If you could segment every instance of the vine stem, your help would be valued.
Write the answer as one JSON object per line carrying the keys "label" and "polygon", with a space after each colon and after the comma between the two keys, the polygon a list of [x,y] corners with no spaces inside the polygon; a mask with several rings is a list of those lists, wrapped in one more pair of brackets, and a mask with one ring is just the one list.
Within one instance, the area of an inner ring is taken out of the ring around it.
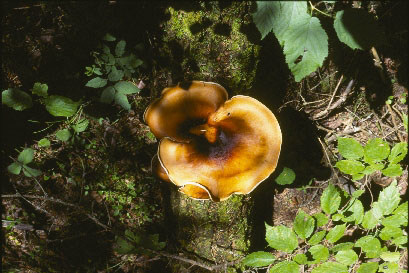
{"label": "vine stem", "polygon": [[312,12],[315,10],[324,15],[328,17],[332,18],[334,17],[318,9],[313,5],[311,1],[309,1],[309,3],[311,7],[311,14],[312,16]]}

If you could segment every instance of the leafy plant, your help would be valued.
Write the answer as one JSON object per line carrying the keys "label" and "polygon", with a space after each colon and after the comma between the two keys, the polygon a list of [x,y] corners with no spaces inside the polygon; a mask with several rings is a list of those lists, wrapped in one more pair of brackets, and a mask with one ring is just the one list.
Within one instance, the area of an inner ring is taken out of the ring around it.
{"label": "leafy plant", "polygon": [[36,177],[42,174],[43,173],[39,170],[32,168],[27,165],[28,164],[32,162],[34,157],[34,150],[30,148],[27,148],[20,152],[16,161],[10,164],[7,168],[8,171],[13,174],[18,175],[20,174],[22,169],[25,176],[30,177]]}
{"label": "leafy plant", "polygon": [[[361,190],[355,191],[342,205],[341,198],[341,192],[331,183],[324,191],[320,199],[322,212],[310,216],[302,210],[299,210],[291,228],[284,226],[270,226],[266,223],[266,240],[270,248],[280,252],[287,257],[286,260],[277,259],[273,253],[264,251],[253,252],[246,256],[241,263],[250,267],[269,267],[271,272],[301,272],[300,266],[305,271],[316,273],[333,272],[368,272],[384,272],[387,267],[390,272],[398,272],[401,255],[398,249],[404,249],[407,244],[407,236],[404,231],[408,223],[408,202],[401,203],[397,182],[393,181],[390,185],[381,192],[377,201],[372,203],[371,208],[366,212],[359,198],[365,191]],[[353,231],[357,229],[357,240],[347,236],[347,231]],[[383,263],[371,260],[375,258]]]}
{"label": "leafy plant", "polygon": [[116,246],[115,250],[121,254],[130,254],[135,253],[147,255],[151,254],[153,249],[155,251],[159,251],[165,247],[165,242],[159,242],[159,234],[145,234],[141,232],[133,232],[129,230],[125,230],[124,236],[116,236]]}
{"label": "leafy plant", "polygon": [[100,45],[100,52],[92,52],[95,62],[92,66],[86,68],[85,74],[90,77],[96,75],[87,82],[85,86],[98,89],[105,87],[102,91],[100,98],[100,101],[104,103],[112,103],[113,101],[126,110],[130,110],[131,107],[126,95],[138,93],[140,90],[132,83],[126,80],[130,80],[138,67],[143,63],[141,59],[137,58],[134,53],[127,54],[125,50],[126,46],[126,41],[122,40],[117,43],[114,49],[112,49],[112,42],[116,41],[115,37],[109,34],[106,34],[103,39],[109,43]]}
{"label": "leafy plant", "polygon": [[[272,31],[282,47],[286,62],[289,68],[298,82],[321,66],[328,55],[328,37],[321,25],[319,19],[309,14],[307,1],[257,1],[257,10],[252,14],[254,23],[260,32],[263,40],[266,35]],[[381,44],[385,42],[382,32],[373,18],[366,11],[359,9],[338,11],[335,16],[334,25],[338,38],[344,43],[353,49],[367,49],[373,46]],[[311,14],[315,10],[327,16],[332,17],[313,6],[310,1],[311,9]]]}
{"label": "leafy plant", "polygon": [[358,180],[377,171],[381,171],[383,175],[390,177],[400,176],[403,172],[402,168],[398,163],[404,159],[408,151],[408,146],[406,142],[397,143],[391,150],[388,143],[380,138],[376,138],[369,140],[365,146],[362,146],[359,142],[352,138],[338,138],[338,151],[345,159],[338,161],[335,166],[342,172],[346,174],[351,175],[353,180]]}

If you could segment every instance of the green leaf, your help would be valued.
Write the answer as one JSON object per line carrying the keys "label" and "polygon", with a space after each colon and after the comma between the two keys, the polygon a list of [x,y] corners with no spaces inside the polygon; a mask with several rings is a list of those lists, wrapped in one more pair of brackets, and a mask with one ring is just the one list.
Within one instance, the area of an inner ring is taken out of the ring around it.
{"label": "green leaf", "polygon": [[286,62],[294,76],[296,82],[300,82],[303,78],[316,70],[317,68],[322,66],[323,62],[328,55],[328,37],[317,18],[309,16],[308,14],[300,16],[289,26],[288,30],[284,35],[284,51]]}
{"label": "green leaf", "polygon": [[324,191],[320,199],[321,205],[322,210],[327,214],[332,214],[337,211],[340,205],[341,199],[339,192],[333,184],[329,184],[327,188]]}
{"label": "green leaf", "polygon": [[365,190],[357,190],[353,192],[352,195],[353,198],[357,198],[360,197],[364,192],[365,194]]}
{"label": "green leaf", "polygon": [[115,54],[117,57],[121,57],[124,54],[126,45],[126,41],[122,40],[118,42],[115,49]]}
{"label": "green leaf", "polygon": [[408,115],[406,114],[402,114],[402,119],[405,130],[408,131]]}
{"label": "green leaf", "polygon": [[328,272],[335,273],[348,273],[348,267],[345,265],[335,262],[327,262],[320,265],[312,270],[311,273],[330,273]]}
{"label": "green leaf", "polygon": [[407,244],[408,240],[407,236],[405,235],[401,236],[400,236],[391,240],[391,243],[396,245],[400,247],[402,247],[402,245]]}
{"label": "green leaf", "polygon": [[48,147],[50,146],[50,142],[47,138],[43,138],[39,140],[38,143],[39,147]]}
{"label": "green leaf", "polygon": [[87,119],[83,119],[79,121],[74,125],[72,127],[76,133],[79,133],[85,131],[89,124],[89,121]]}
{"label": "green leaf", "polygon": [[383,219],[382,220],[382,225],[386,226],[395,227],[406,226],[408,223],[408,217],[403,215],[391,215],[393,216],[389,216]]}
{"label": "green leaf", "polygon": [[329,249],[322,245],[313,245],[309,250],[314,260],[314,263],[319,263],[327,260],[329,256]]}
{"label": "green leaf", "polygon": [[126,96],[126,95],[118,93],[116,93],[115,96],[115,103],[119,105],[126,110],[130,110],[131,109],[131,105],[130,105]]}
{"label": "green leaf", "polygon": [[400,253],[399,252],[395,252],[385,251],[387,252],[383,252],[380,254],[380,258],[387,262],[395,262],[399,261],[400,257]]}
{"label": "green leaf", "polygon": [[354,247],[354,243],[350,242],[346,242],[344,243],[340,243],[336,245],[332,248],[331,247],[331,252],[339,252],[339,251],[352,249]]}
{"label": "green leaf", "polygon": [[246,256],[242,262],[245,265],[253,267],[260,267],[267,266],[271,264],[275,261],[275,256],[272,254],[267,252],[259,251],[258,252],[254,252]]}
{"label": "green leaf", "polygon": [[100,77],[95,77],[87,82],[85,86],[93,88],[99,88],[104,87],[107,83],[107,79],[104,79]]}
{"label": "green leaf", "polygon": [[30,95],[25,92],[20,90],[21,89],[13,88],[9,88],[9,89],[2,91],[2,104],[4,104],[14,109],[14,110],[21,111],[32,107],[32,99]]}
{"label": "green leaf", "polygon": [[117,82],[114,86],[118,93],[126,95],[129,94],[134,94],[139,92],[140,90],[140,89],[136,87],[133,83],[126,81],[119,81],[121,82]]}
{"label": "green leaf", "polygon": [[346,174],[353,175],[360,173],[365,169],[365,167],[361,162],[354,160],[339,160],[335,165],[340,171]]}
{"label": "green leaf", "polygon": [[346,225],[347,224],[342,224],[344,225],[337,225],[331,229],[328,233],[326,237],[327,241],[331,243],[335,243],[337,241],[341,238],[343,237],[345,231]]}
{"label": "green leaf", "polygon": [[36,177],[42,174],[43,173],[39,170],[31,168],[26,165],[23,165],[23,172],[26,177]]}
{"label": "green leaf", "polygon": [[56,132],[56,138],[61,141],[65,141],[64,142],[69,140],[71,136],[71,134],[69,130],[67,129],[62,129]]}
{"label": "green leaf", "polygon": [[397,273],[399,270],[399,265],[397,263],[391,262],[386,262],[384,263],[379,265],[379,267],[378,272],[391,273]]}
{"label": "green leaf", "polygon": [[48,89],[48,85],[46,84],[42,84],[38,82],[36,82],[36,84],[35,82],[32,90],[31,88],[32,93],[42,97],[45,98],[49,95],[47,93]]}
{"label": "green leaf", "polygon": [[277,183],[281,185],[292,184],[296,177],[295,173],[292,169],[285,167],[284,167],[282,172],[280,174],[275,180]]}
{"label": "green leaf", "polygon": [[123,78],[124,74],[122,70],[118,70],[115,66],[112,66],[111,72],[108,75],[108,80],[115,82],[121,80]]}
{"label": "green leaf", "polygon": [[8,171],[13,174],[18,175],[20,174],[22,168],[22,164],[19,162],[13,162],[15,163],[11,163],[7,168]]}
{"label": "green leaf", "polygon": [[340,263],[348,266],[353,264],[358,260],[358,256],[355,251],[351,250],[353,249],[349,249],[347,250],[342,250],[338,252],[335,256],[336,261]]}
{"label": "green leaf", "polygon": [[362,251],[366,253],[366,257],[369,258],[375,258],[379,257],[381,249],[381,245],[380,241],[376,238],[370,235],[366,236],[362,237],[356,241],[355,246],[355,247],[359,247],[363,250]]}
{"label": "green leaf", "polygon": [[378,170],[382,170],[383,169],[385,165],[382,163],[374,163],[370,165],[365,168],[362,172],[362,173],[367,175],[371,174],[376,171]]}
{"label": "green leaf", "polygon": [[72,99],[63,96],[53,95],[48,97],[44,100],[44,102],[47,110],[50,114],[54,116],[58,116],[69,117],[75,114],[80,104],[80,102],[75,102],[71,100]]}
{"label": "green leaf", "polygon": [[380,208],[381,207],[383,215],[388,215],[392,213],[398,206],[400,202],[400,196],[399,191],[396,185],[397,183],[395,179],[389,186],[382,190],[380,194],[378,200]]}
{"label": "green leaf", "polygon": [[386,168],[382,170],[382,174],[389,177],[394,177],[402,175],[403,171],[402,167],[398,164],[388,164],[390,165]]}
{"label": "green leaf", "polygon": [[325,236],[326,235],[326,231],[322,230],[324,231],[320,231],[316,233],[308,240],[308,244],[312,245],[316,245],[316,244],[320,243]]}
{"label": "green leaf", "polygon": [[21,152],[20,153],[18,157],[18,161],[24,164],[28,164],[28,163],[32,162],[32,161],[34,157],[34,150],[31,148],[26,148]]}
{"label": "green leaf", "polygon": [[299,265],[296,263],[292,261],[284,261],[275,265],[270,269],[270,273],[299,273]]}
{"label": "green leaf", "polygon": [[385,39],[384,35],[374,19],[368,12],[362,9],[349,9],[347,10],[338,11],[334,23],[334,28],[340,41],[344,43],[353,49],[360,49],[362,50],[371,48],[373,46],[377,46],[381,44],[385,43]]}
{"label": "green leaf", "polygon": [[392,148],[392,149],[389,155],[388,160],[390,163],[394,164],[398,163],[405,158],[406,155],[408,151],[408,143],[406,142],[402,142],[397,144]]}
{"label": "green leaf", "polygon": [[114,36],[109,33],[106,33],[104,37],[103,36],[103,40],[110,41],[115,41],[116,39]]}
{"label": "green leaf", "polygon": [[364,151],[364,150],[362,146],[359,142],[352,138],[338,138],[338,150],[339,152],[344,158],[349,159],[359,159],[363,157]]}
{"label": "green leaf", "polygon": [[364,227],[366,229],[371,229],[375,228],[375,226],[379,224],[379,221],[382,216],[382,213],[380,213],[380,214],[375,211],[378,209],[371,209],[364,214],[364,217],[362,221],[362,227]]}
{"label": "green leaf", "polygon": [[102,91],[100,100],[101,102],[109,104],[110,103],[114,100],[115,96],[115,92],[116,92],[114,87],[112,86],[108,86]]}
{"label": "green leaf", "polygon": [[301,253],[300,253],[296,255],[295,255],[293,259],[293,261],[294,261],[299,264],[306,264],[307,262],[307,256],[305,254]]}
{"label": "green leaf", "polygon": [[301,239],[305,239],[309,237],[311,237],[310,236],[314,230],[314,221],[313,217],[312,217],[301,210],[299,210],[294,221],[293,228],[294,230]]}
{"label": "green leaf", "polygon": [[290,253],[295,249],[296,249],[298,245],[298,241],[296,235],[290,228],[283,226],[276,226],[272,227],[267,224],[265,224],[266,228],[266,241],[268,242],[269,246],[275,249]]}
{"label": "green leaf", "polygon": [[369,263],[365,263],[361,264],[357,271],[357,273],[376,273],[377,270],[379,265],[378,262],[367,262]]}
{"label": "green leaf", "polygon": [[346,217],[345,216],[342,220],[346,222],[352,222],[354,221],[356,225],[360,224],[362,222],[364,215],[364,208],[360,200],[355,200],[353,204],[349,207],[347,211],[352,213],[350,216]]}
{"label": "green leaf", "polygon": [[364,148],[364,161],[370,164],[381,161],[382,160],[387,158],[390,152],[390,148],[387,142],[384,141],[380,138],[375,138],[368,141]]}
{"label": "green leaf", "polygon": [[317,227],[321,227],[327,224],[329,220],[327,216],[324,214],[320,212],[320,213],[313,214],[313,216],[316,220]]}
{"label": "green leaf", "polygon": [[129,242],[123,238],[122,237],[118,237],[116,241],[116,245],[117,243],[115,250],[120,254],[127,254],[131,253],[134,249],[134,248],[133,244]]}

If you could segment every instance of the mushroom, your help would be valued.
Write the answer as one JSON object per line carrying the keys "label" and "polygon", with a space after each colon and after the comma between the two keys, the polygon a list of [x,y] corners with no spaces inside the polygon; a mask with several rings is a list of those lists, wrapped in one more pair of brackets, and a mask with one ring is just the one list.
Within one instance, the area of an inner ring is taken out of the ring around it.
{"label": "mushroom", "polygon": [[180,86],[165,89],[160,97],[149,106],[144,116],[146,122],[155,136],[160,139],[157,157],[161,168],[155,168],[158,174],[165,172],[169,180],[179,187],[180,191],[195,199],[211,199],[215,201],[223,201],[233,194],[248,194],[275,170],[280,152],[282,139],[280,128],[275,116],[265,105],[253,98],[246,96],[235,96],[228,100],[226,90],[218,84],[206,82],[194,81],[186,90]]}

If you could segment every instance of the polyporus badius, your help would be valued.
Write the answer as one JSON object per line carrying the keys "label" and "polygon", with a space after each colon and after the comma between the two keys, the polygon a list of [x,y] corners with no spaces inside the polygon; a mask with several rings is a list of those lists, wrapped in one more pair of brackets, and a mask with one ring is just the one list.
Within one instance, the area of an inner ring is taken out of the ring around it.
{"label": "polyporus badius", "polygon": [[163,180],[172,182],[179,187],[180,191],[195,199],[211,199],[215,201],[225,200],[233,194],[248,194],[275,170],[281,149],[282,137],[279,125],[274,115],[265,105],[253,98],[246,96],[235,96],[228,100],[228,95],[225,89],[220,85],[215,83],[199,81],[193,81],[187,86],[180,85],[162,90],[161,97],[152,102],[145,112],[144,119],[149,126],[152,132],[160,141],[157,155],[152,159],[152,171]]}

